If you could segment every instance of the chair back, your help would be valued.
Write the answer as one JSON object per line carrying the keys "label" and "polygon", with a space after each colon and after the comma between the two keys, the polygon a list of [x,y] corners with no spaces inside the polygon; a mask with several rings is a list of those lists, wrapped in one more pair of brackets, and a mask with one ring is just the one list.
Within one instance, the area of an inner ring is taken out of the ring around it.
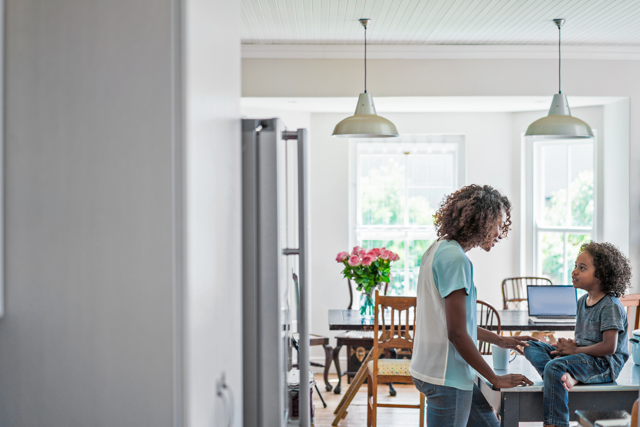
{"label": "chair back", "polygon": [[[416,297],[386,296],[379,295],[379,291],[376,291],[375,298],[374,337],[374,355],[380,351],[389,348],[413,349],[415,329],[415,321]],[[390,310],[390,316],[387,320],[385,312],[388,307]],[[376,364],[377,364],[377,357],[373,357]]]}
{"label": "chair back", "polygon": [[[353,285],[351,281],[352,280],[348,278],[347,277],[350,300],[348,308],[350,310],[352,309],[354,300],[353,289]],[[389,284],[387,281],[384,286],[384,295],[388,294],[387,293],[388,288]]]}
{"label": "chair back", "polygon": [[629,326],[632,327],[631,331],[638,329],[640,329],[640,294],[629,294],[619,298],[622,305],[627,308],[627,316],[630,321],[631,317],[630,315],[632,307],[635,307],[635,318],[633,324],[629,323]]}
{"label": "chair back", "polygon": [[[499,314],[495,308],[489,304],[481,300],[477,300],[477,316],[478,322],[477,326],[486,329],[491,330],[495,327],[495,332],[500,335],[501,329],[501,320]],[[478,341],[478,349],[480,353],[484,355],[491,354],[491,347],[489,343],[482,341]]]}
{"label": "chair back", "polygon": [[502,283],[503,305],[503,310],[516,309],[518,310],[527,308],[527,296],[526,287],[530,285],[535,286],[546,286],[554,284],[548,278],[540,277],[514,277],[504,279]]}

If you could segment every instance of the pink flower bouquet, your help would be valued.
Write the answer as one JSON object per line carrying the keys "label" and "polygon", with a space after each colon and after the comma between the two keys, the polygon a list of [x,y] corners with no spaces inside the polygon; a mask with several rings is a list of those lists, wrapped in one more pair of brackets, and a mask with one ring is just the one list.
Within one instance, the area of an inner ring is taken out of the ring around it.
{"label": "pink flower bouquet", "polygon": [[361,308],[361,314],[368,313],[373,307],[372,295],[374,290],[382,283],[388,283],[390,280],[390,263],[399,260],[399,255],[385,248],[375,248],[367,250],[356,245],[351,253],[345,252],[338,253],[336,257],[336,262],[343,263],[345,267],[342,272],[345,278],[353,280],[357,285],[357,291],[364,291],[366,298]]}

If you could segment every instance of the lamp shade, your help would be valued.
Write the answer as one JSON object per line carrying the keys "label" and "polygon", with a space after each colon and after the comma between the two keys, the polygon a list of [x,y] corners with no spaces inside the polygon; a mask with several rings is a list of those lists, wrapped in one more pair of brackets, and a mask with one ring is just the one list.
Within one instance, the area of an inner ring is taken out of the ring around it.
{"label": "lamp shade", "polygon": [[395,137],[399,136],[398,132],[394,124],[385,118],[377,115],[372,96],[367,93],[360,93],[357,107],[353,116],[347,117],[336,125],[332,135],[336,137],[357,138],[376,138]]}
{"label": "lamp shade", "polygon": [[570,109],[565,94],[555,94],[553,100],[548,116],[540,119],[532,123],[525,132],[525,136],[537,136],[549,139],[587,138],[594,137],[593,133],[589,125],[585,122],[577,118],[571,116]]}

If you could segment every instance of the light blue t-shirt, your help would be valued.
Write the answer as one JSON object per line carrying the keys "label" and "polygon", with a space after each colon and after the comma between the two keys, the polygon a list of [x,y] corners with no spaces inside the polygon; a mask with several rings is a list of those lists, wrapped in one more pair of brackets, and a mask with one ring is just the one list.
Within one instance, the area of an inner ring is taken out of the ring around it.
{"label": "light blue t-shirt", "polygon": [[438,240],[432,245],[423,256],[418,281],[416,321],[416,334],[410,371],[413,377],[434,384],[447,386],[463,390],[472,390],[476,371],[462,358],[448,338],[444,298],[457,290],[463,289],[467,295],[466,302],[466,329],[474,343],[477,339],[476,290],[473,280],[473,268],[472,264],[460,246],[456,241]]}

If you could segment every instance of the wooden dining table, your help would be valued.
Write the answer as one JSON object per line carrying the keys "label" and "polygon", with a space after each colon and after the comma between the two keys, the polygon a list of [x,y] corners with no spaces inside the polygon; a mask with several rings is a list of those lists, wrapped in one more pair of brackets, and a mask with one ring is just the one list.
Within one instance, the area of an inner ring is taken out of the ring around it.
{"label": "wooden dining table", "polygon": [[[501,320],[501,331],[536,331],[536,332],[553,330],[554,331],[571,331],[575,330],[575,323],[555,323],[551,322],[543,323],[534,323],[529,320],[528,312],[525,310],[497,310]],[[365,320],[360,314],[358,310],[330,309],[328,313],[329,326],[330,330],[361,331],[373,331],[374,326],[372,320]],[[497,326],[493,326],[490,330],[496,330]]]}
{"label": "wooden dining table", "polygon": [[[575,330],[575,323],[571,324],[563,323],[534,323],[529,320],[528,312],[523,310],[497,310],[501,320],[501,331],[524,331],[533,332],[556,331],[571,331]],[[369,320],[360,315],[359,310],[330,309],[328,312],[329,330],[356,331],[373,331],[374,327],[373,320]],[[374,357],[370,351],[367,356],[363,361],[361,366],[344,395],[341,401],[334,412],[336,416],[332,425],[335,426],[347,415],[347,409],[360,387],[366,379],[367,375],[366,370],[368,361]],[[413,319],[409,318],[410,329],[412,329]],[[490,328],[492,330],[497,330],[497,325]],[[401,319],[403,324],[407,319]]]}

